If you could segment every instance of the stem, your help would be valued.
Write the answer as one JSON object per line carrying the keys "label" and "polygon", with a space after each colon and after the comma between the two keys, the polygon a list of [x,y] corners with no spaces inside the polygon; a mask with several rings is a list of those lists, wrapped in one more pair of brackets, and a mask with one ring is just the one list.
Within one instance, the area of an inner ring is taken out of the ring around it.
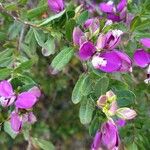
{"label": "stem", "polygon": [[32,150],[32,144],[30,136],[29,135],[28,142],[27,150]]}
{"label": "stem", "polygon": [[5,9],[3,5],[2,4],[1,2],[0,5],[0,10],[1,14],[2,12],[6,14],[12,18],[14,20],[20,22],[25,25],[32,26],[30,27],[38,28],[42,30],[44,30],[48,32],[50,32],[52,31],[48,29],[35,24],[31,24],[33,23],[27,21],[23,21],[22,19],[17,16],[18,17],[15,16],[11,13],[6,10]]}

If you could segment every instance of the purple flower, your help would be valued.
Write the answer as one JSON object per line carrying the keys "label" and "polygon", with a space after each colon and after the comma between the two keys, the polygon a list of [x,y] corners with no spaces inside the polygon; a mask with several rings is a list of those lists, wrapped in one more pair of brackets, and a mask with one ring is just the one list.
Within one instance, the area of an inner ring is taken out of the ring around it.
{"label": "purple flower", "polygon": [[10,98],[14,95],[12,86],[8,81],[4,80],[0,82],[0,96],[7,98]]}
{"label": "purple flower", "polygon": [[82,31],[79,27],[75,27],[73,31],[73,43],[78,46],[80,46],[82,38],[83,36],[84,38],[84,33]]}
{"label": "purple flower", "polygon": [[146,52],[144,49],[140,49],[136,50],[133,57],[134,59],[135,64],[138,66],[143,68],[149,65],[150,63],[150,53]]}
{"label": "purple flower", "polygon": [[120,30],[111,30],[113,31],[109,31],[106,35],[100,34],[97,41],[97,46],[95,46],[99,49],[104,49],[111,50],[115,48],[120,42],[121,40],[121,35],[124,33]]}
{"label": "purple flower", "polygon": [[19,113],[13,112],[12,113],[10,117],[11,128],[16,132],[19,132],[21,130],[22,126],[22,118],[17,114]]}
{"label": "purple flower", "polygon": [[14,94],[12,86],[8,81],[4,80],[0,82],[0,102],[3,107],[7,107],[13,104],[16,98],[16,96],[14,96]]}
{"label": "purple flower", "polygon": [[110,1],[106,3],[105,2],[101,3],[100,4],[100,10],[105,13],[107,13],[107,18],[113,21],[119,22],[123,20],[124,22],[126,19],[127,13],[126,8],[127,10],[127,0],[120,0],[120,1],[117,6],[114,5],[112,1]]}
{"label": "purple flower", "polygon": [[114,5],[112,1],[110,1],[106,3],[104,2],[100,3],[100,8],[102,12],[109,13],[113,13],[114,11]]}
{"label": "purple flower", "polygon": [[115,121],[116,125],[119,127],[124,127],[126,125],[126,121],[123,119],[119,119]]}
{"label": "purple flower", "polygon": [[87,22],[84,23],[84,27],[85,29],[89,29],[93,32],[94,32],[98,29],[100,25],[99,20],[98,18],[91,18],[85,21]]}
{"label": "purple flower", "polygon": [[132,64],[130,59],[128,55],[127,55],[123,52],[115,50],[111,50],[113,51],[107,51],[100,54],[98,54],[94,56],[93,56],[92,60],[92,64],[95,69],[99,69],[105,72],[126,72],[131,71],[131,64]]}
{"label": "purple flower", "polygon": [[31,124],[34,124],[37,120],[34,114],[32,113],[34,112],[27,112],[27,113],[22,115],[22,117],[23,123],[29,122],[27,123]]}
{"label": "purple flower", "polygon": [[80,46],[79,52],[79,55],[80,59],[85,61],[91,58],[94,53],[95,53],[96,49],[93,43],[89,41],[85,42]]}
{"label": "purple flower", "polygon": [[48,5],[51,10],[56,13],[57,13],[61,12],[64,8],[64,1],[62,0],[48,0]]}
{"label": "purple flower", "polygon": [[97,149],[102,148],[110,150],[114,150],[118,148],[120,139],[119,138],[118,130],[115,124],[113,123],[115,122],[110,121],[106,121],[108,122],[103,123],[101,127],[100,131],[97,132],[94,138],[94,140],[92,146],[92,150],[99,150]]}
{"label": "purple flower", "polygon": [[34,106],[37,101],[37,97],[31,92],[21,92],[23,93],[19,94],[15,103],[15,105],[17,108],[24,109],[29,109],[33,107],[33,104]]}
{"label": "purple flower", "polygon": [[144,38],[139,41],[143,44],[142,45],[148,48],[150,48],[150,38]]}

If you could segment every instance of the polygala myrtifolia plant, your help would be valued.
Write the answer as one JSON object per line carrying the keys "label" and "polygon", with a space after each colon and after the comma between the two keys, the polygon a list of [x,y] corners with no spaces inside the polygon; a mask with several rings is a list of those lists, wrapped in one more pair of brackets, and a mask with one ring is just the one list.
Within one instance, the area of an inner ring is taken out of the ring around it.
{"label": "polygala myrtifolia plant", "polygon": [[[67,65],[78,70],[83,72],[76,83],[72,93],[72,102],[76,104],[80,103],[79,115],[80,121],[83,124],[89,129],[89,133],[93,138],[93,142],[91,142],[91,150],[115,150],[120,149],[135,150],[142,149],[142,150],[150,148],[149,139],[150,134],[149,125],[150,122],[149,105],[150,61],[150,17],[150,0],[120,0],[116,1],[76,0],[72,1],[54,0],[41,0],[38,2],[23,0],[14,1],[11,3],[1,0],[0,7],[0,45],[1,49],[0,56],[0,94],[1,114],[0,118],[2,130],[6,132],[14,139],[18,133],[23,133],[25,138],[29,143],[28,149],[32,145],[47,150],[51,150],[56,149],[50,142],[33,138],[27,130],[31,131],[30,125],[37,121],[36,117],[33,113],[33,108],[41,96],[41,88],[36,81],[36,77],[33,70],[36,68],[41,54],[49,60],[53,59],[47,71],[52,75],[57,75],[62,71],[65,75],[70,76],[66,72]],[[42,52],[35,51],[40,48]],[[57,53],[54,58],[51,56]],[[82,67],[78,64],[79,60]]]}

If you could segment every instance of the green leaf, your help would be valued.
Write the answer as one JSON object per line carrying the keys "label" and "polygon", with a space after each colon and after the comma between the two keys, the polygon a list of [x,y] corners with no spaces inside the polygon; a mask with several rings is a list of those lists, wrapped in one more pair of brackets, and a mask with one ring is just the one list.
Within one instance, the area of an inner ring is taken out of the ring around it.
{"label": "green leaf", "polygon": [[61,17],[65,12],[65,10],[64,10],[59,13],[55,15],[51,16],[42,22],[39,26],[43,26],[46,25],[52,21]]}
{"label": "green leaf", "polygon": [[68,47],[64,49],[59,53],[57,55],[53,60],[51,64],[52,68],[55,70],[60,71],[68,64],[72,57],[74,53],[74,51],[72,47]]}
{"label": "green leaf", "polygon": [[132,91],[128,90],[119,90],[121,91],[117,91],[115,92],[117,96],[117,102],[119,106],[119,107],[123,107],[128,106],[134,103],[135,103],[135,99],[136,97],[134,93]]}
{"label": "green leaf", "polygon": [[52,38],[49,37],[47,41],[46,41],[42,47],[42,52],[43,56],[48,56],[55,53],[55,42],[54,38],[50,37]]}
{"label": "green leaf", "polygon": [[9,38],[11,40],[17,37],[18,35],[19,37],[19,34],[22,28],[23,24],[19,22],[15,21],[14,24],[11,25],[8,30]]}
{"label": "green leaf", "polygon": [[137,27],[141,24],[141,20],[139,16],[136,16],[132,21],[130,26],[130,30],[133,31],[137,28],[135,27]]}
{"label": "green leaf", "polygon": [[127,150],[138,150],[138,148],[135,142],[133,142],[133,143],[127,146]]}
{"label": "green leaf", "polygon": [[0,80],[3,80],[7,78],[11,75],[12,71],[12,69],[6,68],[2,69],[0,69]]}
{"label": "green leaf", "polygon": [[40,147],[41,149],[46,150],[55,150],[55,148],[53,144],[49,141],[44,140],[42,139],[36,138],[32,138],[33,143]]}
{"label": "green leaf", "polygon": [[70,19],[66,24],[65,26],[66,30],[66,38],[70,41],[72,41],[72,36],[73,30],[75,26],[76,23],[74,19]]}
{"label": "green leaf", "polygon": [[91,122],[93,113],[95,106],[94,101],[91,99],[86,99],[86,96],[81,102],[81,104],[79,112],[80,122],[83,124],[89,124]]}
{"label": "green leaf", "polygon": [[7,39],[7,36],[5,32],[1,32],[0,30],[0,41],[3,41]]}
{"label": "green leaf", "polygon": [[28,11],[27,13],[27,17],[30,19],[37,17],[41,15],[45,12],[47,11],[48,6],[49,5],[45,4],[44,5],[37,7]]}
{"label": "green leaf", "polygon": [[35,38],[38,44],[42,47],[44,46],[45,36],[45,35],[42,30],[38,30],[33,28],[33,33],[34,31]]}
{"label": "green leaf", "polygon": [[25,69],[25,71],[31,69],[32,65],[33,65],[33,61],[32,60],[28,60],[28,61],[21,63],[15,70],[15,72],[23,72]]}
{"label": "green leaf", "polygon": [[83,95],[83,91],[85,91],[82,89],[85,89],[87,84],[85,82],[88,76],[86,75],[88,74],[82,74],[79,78],[73,90],[72,95],[72,100],[74,104],[75,104],[79,103],[82,99]]}
{"label": "green leaf", "polygon": [[128,88],[128,84],[124,82],[117,80],[115,80],[111,79],[110,81],[111,89],[116,90],[127,90]]}
{"label": "green leaf", "polygon": [[100,121],[97,116],[95,116],[90,125],[89,130],[89,134],[92,136],[94,136],[97,130],[99,129],[100,125]]}
{"label": "green leaf", "polygon": [[81,25],[87,20],[89,16],[88,11],[84,11],[84,13],[83,11],[77,19],[77,23],[80,25]]}
{"label": "green leaf", "polygon": [[107,77],[103,77],[101,78],[96,82],[95,86],[94,90],[95,88],[95,95],[98,97],[101,95],[106,93],[109,85],[109,78]]}
{"label": "green leaf", "polygon": [[17,77],[20,81],[26,85],[30,85],[31,84],[36,85],[36,84],[31,77],[30,77],[26,75],[18,75]]}
{"label": "green leaf", "polygon": [[138,27],[137,26],[136,30],[142,30],[147,29],[145,30],[150,29],[150,20],[148,19],[147,20],[143,20],[145,21],[141,22],[140,26],[139,24]]}
{"label": "green leaf", "polygon": [[4,131],[10,135],[11,137],[11,138],[15,139],[15,138],[17,135],[17,133],[12,130],[11,126],[9,121],[5,121],[4,124]]}

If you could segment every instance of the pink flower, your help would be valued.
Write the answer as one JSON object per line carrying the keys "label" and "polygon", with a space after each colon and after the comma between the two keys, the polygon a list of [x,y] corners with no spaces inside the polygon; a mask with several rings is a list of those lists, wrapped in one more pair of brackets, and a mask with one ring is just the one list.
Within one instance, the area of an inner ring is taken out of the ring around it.
{"label": "pink flower", "polygon": [[94,138],[92,146],[92,148],[90,149],[95,150],[100,150],[98,149],[103,148],[109,150],[117,150],[117,149],[119,145],[120,140],[117,127],[114,122],[110,121],[106,121],[108,122],[103,123],[101,127],[100,131],[97,132]]}
{"label": "pink flower", "polygon": [[101,11],[107,14],[107,18],[115,22],[126,21],[127,11],[127,0],[120,0],[120,1],[116,7],[112,1],[110,1],[106,3],[104,2],[100,3],[100,7],[99,5]]}
{"label": "pink flower", "polygon": [[97,41],[97,46],[95,46],[99,49],[102,49],[111,50],[117,47],[121,40],[121,35],[124,33],[120,30],[113,30],[109,31],[107,34],[103,35],[105,34],[100,34]]}
{"label": "pink flower", "polygon": [[10,117],[11,128],[16,132],[19,132],[21,130],[23,123],[22,122],[22,118],[17,114],[19,113],[13,112],[12,113]]}
{"label": "pink flower", "polygon": [[31,109],[33,106],[33,104],[34,106],[37,101],[37,97],[31,92],[21,92],[23,93],[19,94],[15,103],[15,105],[17,108],[24,109]]}
{"label": "pink flower", "polygon": [[0,82],[0,102],[3,107],[7,107],[13,104],[16,98],[16,96],[14,94],[12,86],[8,81],[4,80]]}
{"label": "pink flower", "polygon": [[58,13],[62,11],[63,9],[64,11],[64,1],[62,0],[48,0],[48,5],[51,10],[56,13]]}

